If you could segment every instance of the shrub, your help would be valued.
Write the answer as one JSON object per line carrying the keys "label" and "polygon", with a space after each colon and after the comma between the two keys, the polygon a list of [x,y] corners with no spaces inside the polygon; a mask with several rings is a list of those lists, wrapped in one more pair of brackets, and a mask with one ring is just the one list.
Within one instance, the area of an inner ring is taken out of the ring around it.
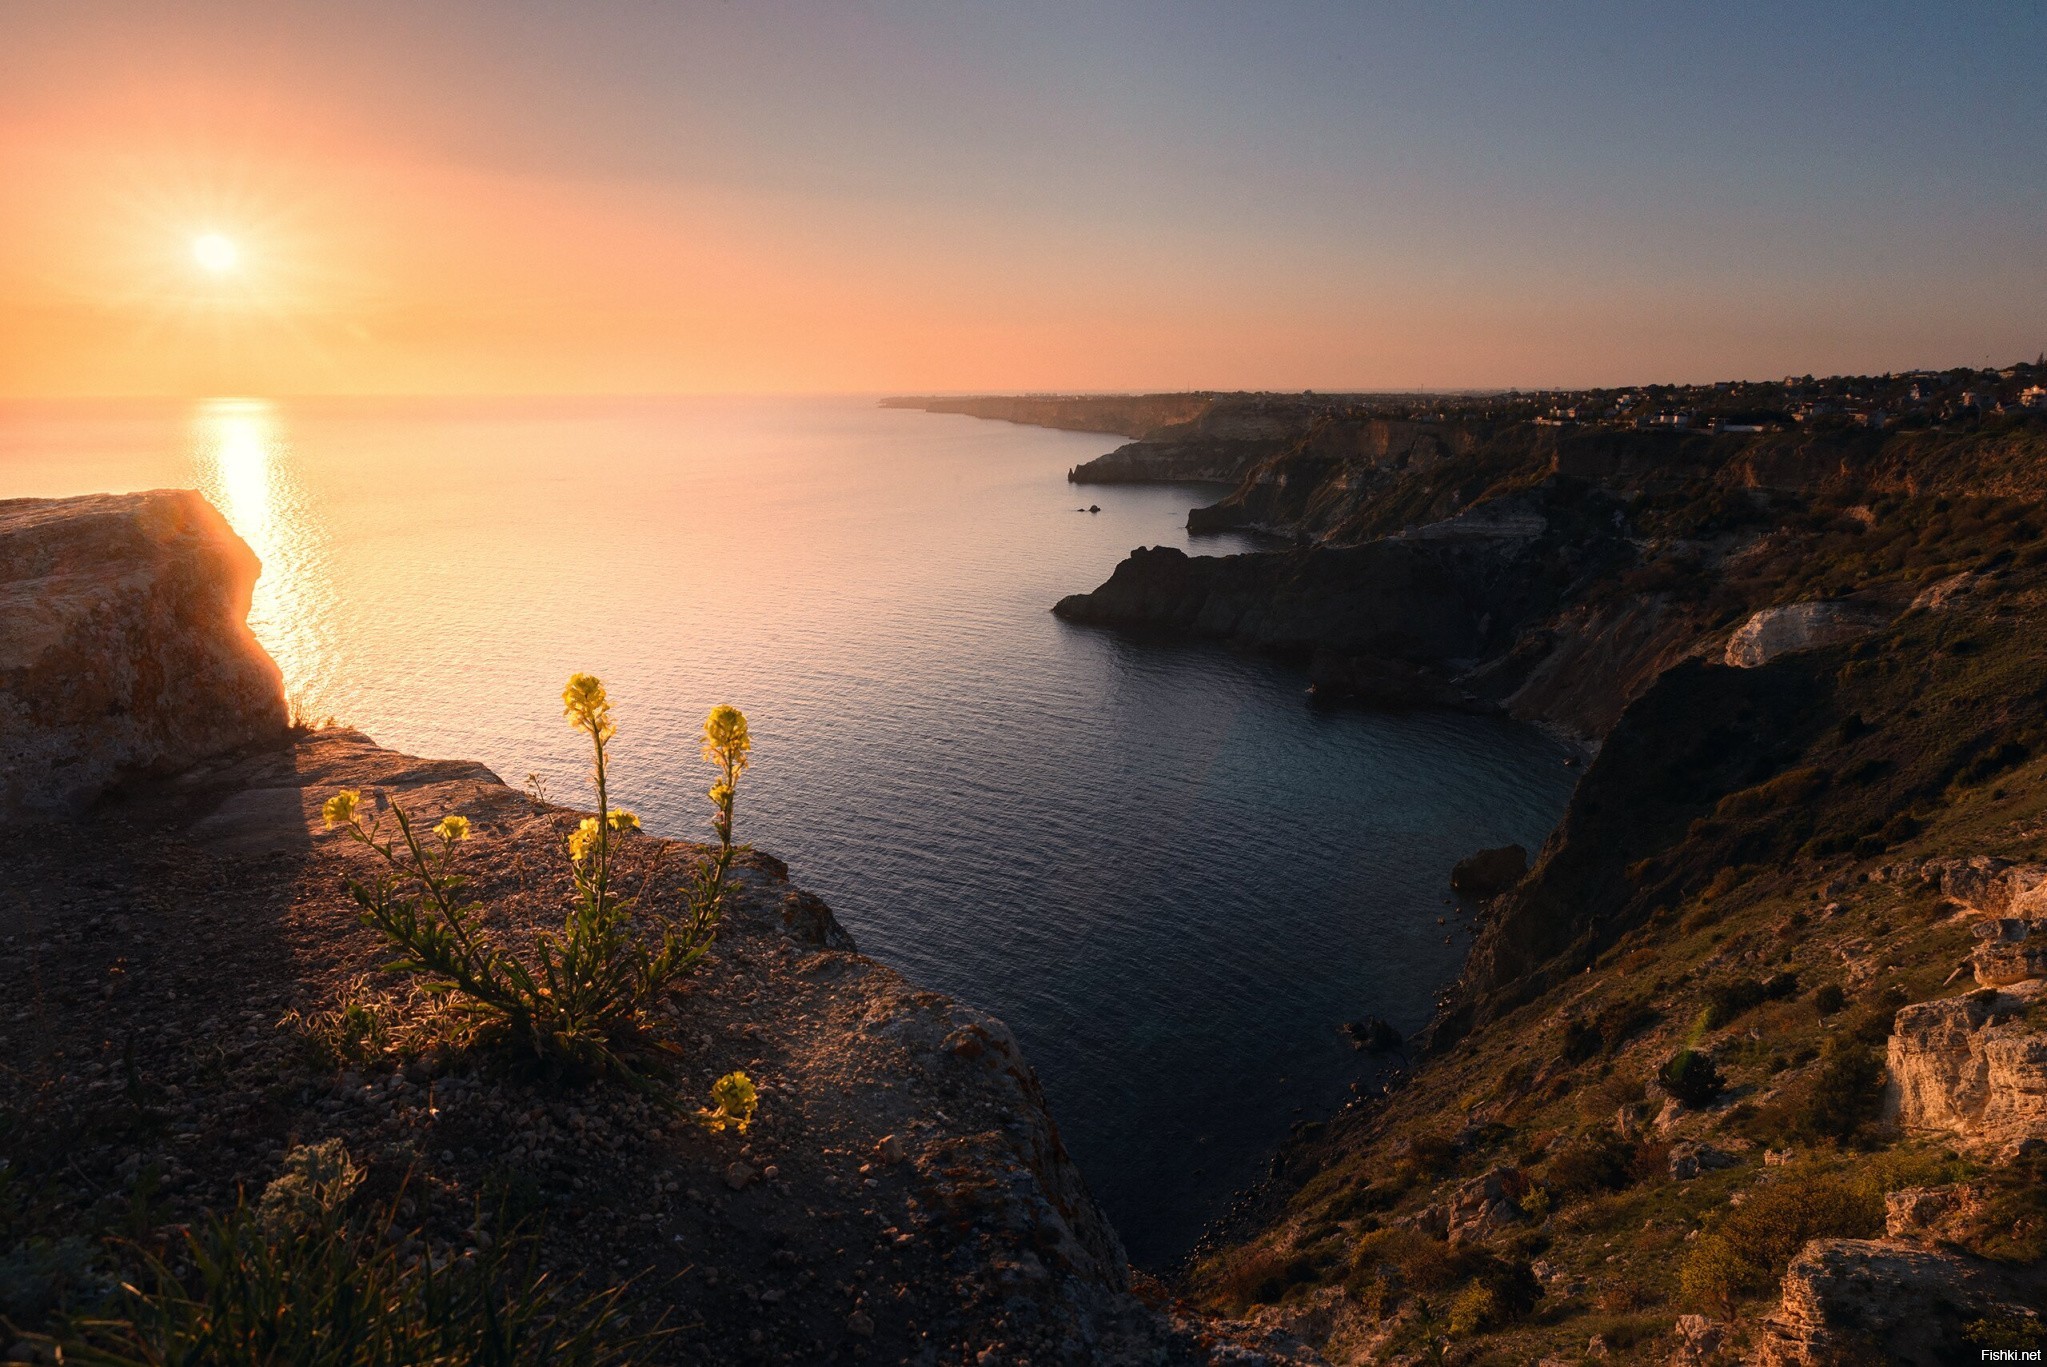
{"label": "shrub", "polygon": [[1716,806],[1715,815],[1724,819],[1735,819],[1757,815],[1808,802],[1826,787],[1830,777],[1825,770],[1809,767],[1791,769],[1765,782],[1723,797]]}
{"label": "shrub", "polygon": [[1610,1127],[1602,1127],[1576,1137],[1566,1143],[1548,1160],[1546,1172],[1549,1185],[1563,1195],[1578,1195],[1599,1190],[1621,1190],[1631,1183],[1635,1148]]}
{"label": "shrub", "polygon": [[735,708],[715,707],[705,723],[703,752],[720,774],[710,791],[719,850],[699,868],[682,923],[660,925],[658,946],[647,947],[627,900],[614,887],[614,847],[640,826],[633,813],[609,806],[607,744],[616,733],[607,694],[594,675],[576,674],[562,693],[566,717],[592,740],[597,812],[568,837],[568,853],[577,899],[560,932],[542,932],[531,961],[492,942],[475,925],[479,904],[463,899],[467,881],[457,870],[457,848],[470,835],[467,819],[445,815],[424,839],[404,808],[391,804],[397,836],[380,840],[383,816],[366,817],[360,792],[342,790],[325,803],[324,818],[376,855],[386,868],[371,882],[348,881],[363,918],[401,954],[388,968],[417,976],[427,993],[451,1001],[477,1030],[502,1037],[551,1066],[616,1075],[643,1087],[671,1047],[655,1039],[648,1027],[650,1006],[702,958],[715,934],[734,852],[731,836],[736,785],[751,749],[745,719]]}
{"label": "shrub", "polygon": [[1753,1187],[1742,1205],[1732,1207],[1696,1240],[1680,1271],[1681,1291],[1691,1303],[1722,1318],[1732,1318],[1737,1301],[1774,1292],[1790,1262],[1808,1240],[1821,1237],[1870,1237],[1884,1229],[1884,1211],[1882,1197],[1835,1174],[1780,1168],[1775,1179]]}
{"label": "shrub", "polygon": [[1459,1152],[1457,1144],[1451,1139],[1439,1134],[1423,1133],[1396,1144],[1391,1152],[1396,1164],[1395,1177],[1402,1185],[1409,1186],[1447,1174],[1455,1167]]}
{"label": "shrub", "polygon": [[2047,1256],[2047,1153],[2032,1147],[2008,1163],[1998,1165],[1972,1186],[1974,1198],[1955,1231],[1956,1240],[1980,1256],[2023,1265],[2035,1264]]}
{"label": "shrub", "polygon": [[1411,1228],[1395,1227],[1369,1233],[1355,1244],[1344,1289],[1379,1315],[1391,1314],[1406,1294],[1432,1295],[1457,1288],[1450,1300],[1451,1333],[1461,1335],[1479,1332],[1527,1315],[1542,1294],[1529,1263],[1474,1246],[1454,1247]]}
{"label": "shrub", "polygon": [[1294,1288],[1314,1282],[1317,1271],[1314,1260],[1305,1253],[1285,1251],[1268,1246],[1257,1246],[1231,1259],[1217,1278],[1216,1293],[1223,1302],[1238,1310],[1254,1305],[1276,1303]]}
{"label": "shrub", "polygon": [[621,1334],[616,1327],[618,1291],[582,1298],[561,1295],[537,1269],[529,1238],[508,1237],[486,1252],[452,1259],[423,1254],[395,1223],[396,1203],[380,1209],[351,1209],[359,1174],[338,1141],[293,1150],[253,1210],[246,1202],[186,1234],[176,1265],[150,1254],[110,1316],[72,1321],[60,1336],[67,1358],[117,1367],[264,1367],[285,1362],[310,1367],[381,1367],[385,1364],[600,1367],[633,1362],[652,1336]]}
{"label": "shrub", "polygon": [[1704,1024],[1707,1029],[1718,1028],[1766,1001],[1782,1000],[1797,994],[1798,982],[1796,973],[1780,973],[1766,980],[1739,979],[1714,985],[1708,992]]}
{"label": "shrub", "polygon": [[1854,1037],[1830,1037],[1823,1046],[1820,1066],[1804,1099],[1791,1110],[1792,1132],[1809,1139],[1847,1139],[1876,1114],[1881,1101],[1884,1063],[1874,1047]]}
{"label": "shrub", "polygon": [[1838,984],[1830,983],[1822,986],[1814,992],[1813,1003],[1815,1008],[1822,1017],[1829,1016],[1845,1008],[1847,1001],[1845,990]]}
{"label": "shrub", "polygon": [[1659,1069],[1658,1080],[1666,1092],[1688,1108],[1697,1109],[1710,1104],[1724,1091],[1725,1081],[1709,1056],[1697,1049],[1683,1048]]}
{"label": "shrub", "polygon": [[1646,998],[1626,997],[1607,1003],[1589,1018],[1573,1017],[1565,1022],[1561,1052],[1569,1062],[1583,1062],[1601,1053],[1612,1053],[1630,1038],[1658,1022],[1662,1017]]}

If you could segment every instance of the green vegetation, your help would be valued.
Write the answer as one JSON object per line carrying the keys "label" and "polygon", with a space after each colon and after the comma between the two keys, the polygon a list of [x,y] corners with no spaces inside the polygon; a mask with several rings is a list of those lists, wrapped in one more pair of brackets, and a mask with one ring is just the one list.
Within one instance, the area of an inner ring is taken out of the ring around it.
{"label": "green vegetation", "polygon": [[1881,1193],[1836,1171],[1802,1169],[1781,1171],[1751,1190],[1746,1201],[1713,1223],[1686,1258],[1680,1276],[1683,1295],[1699,1308],[1724,1318],[1731,1317],[1739,1300],[1774,1292],[1788,1264],[1809,1239],[1826,1236],[1871,1237],[1884,1229],[1884,1213]]}
{"label": "green vegetation", "polygon": [[617,1291],[581,1297],[551,1285],[532,1258],[530,1242],[514,1237],[456,1255],[423,1248],[397,1222],[397,1202],[373,1206],[355,1196],[362,1175],[338,1141],[294,1149],[254,1207],[243,1201],[161,1252],[138,1250],[142,1273],[92,1313],[74,1316],[44,1343],[68,1362],[114,1367],[440,1367],[600,1366],[633,1362],[656,1335],[625,1333],[617,1321]]}
{"label": "green vegetation", "polygon": [[[383,839],[383,814],[366,815],[361,793],[344,790],[326,801],[324,818],[377,856],[385,867],[374,880],[348,883],[364,919],[400,952],[388,968],[415,977],[430,998],[446,1001],[476,1035],[505,1041],[558,1070],[617,1076],[646,1088],[674,1047],[649,1028],[649,1009],[708,952],[724,902],[734,853],[732,827],[737,785],[751,749],[745,718],[731,707],[713,708],[704,728],[704,753],[720,774],[710,793],[719,848],[695,875],[685,919],[660,925],[654,945],[646,944],[629,899],[617,891],[616,846],[640,828],[634,813],[610,806],[607,745],[616,733],[607,694],[598,678],[577,673],[563,691],[565,716],[591,740],[597,811],[569,835],[567,851],[578,899],[560,931],[539,934],[530,959],[491,940],[478,926],[480,905],[464,898],[468,881],[458,868],[458,848],[471,834],[465,817],[447,814],[423,837],[404,807],[389,805],[397,835]],[[311,1035],[341,1059],[376,1036],[380,1020],[373,1009],[349,1004],[338,1019],[314,1023]]]}

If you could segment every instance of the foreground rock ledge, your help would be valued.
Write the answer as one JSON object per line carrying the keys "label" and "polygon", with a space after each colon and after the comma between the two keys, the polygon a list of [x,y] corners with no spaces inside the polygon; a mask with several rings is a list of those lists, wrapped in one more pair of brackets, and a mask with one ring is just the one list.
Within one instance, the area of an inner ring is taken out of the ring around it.
{"label": "foreground rock ledge", "polygon": [[279,672],[245,625],[259,562],[216,510],[192,490],[134,494],[0,501],[0,822],[77,811],[115,783],[134,774],[162,774],[284,732],[287,711]]}
{"label": "foreground rock ledge", "polygon": [[[349,999],[395,999],[401,985],[376,970],[390,955],[356,920],[341,881],[368,873],[367,855],[318,819],[321,800],[346,785],[428,817],[459,811],[473,823],[461,855],[491,933],[514,943],[559,920],[572,895],[561,850],[580,813],[532,801],[475,764],[396,755],[354,731],[330,730],[131,788],[86,816],[0,847],[0,882],[21,893],[0,906],[0,1055],[19,1065],[0,1073],[0,1148],[16,1172],[57,1193],[58,1210],[87,1230],[150,1168],[165,1174],[152,1219],[190,1219],[270,1177],[287,1146],[338,1137],[372,1171],[372,1191],[412,1193],[429,1243],[456,1254],[476,1241],[476,1210],[508,1195],[544,1222],[544,1260],[562,1276],[608,1284],[632,1277],[634,1314],[682,1328],[660,1356],[677,1361],[870,1362],[1012,1362],[1209,1362],[1218,1331],[1171,1319],[1132,1295],[1122,1247],[1066,1154],[1032,1071],[1000,1021],[911,983],[858,952],[823,901],[790,887],[777,861],[754,855],[716,945],[663,1026],[681,1051],[676,1090],[693,1107],[719,1074],[745,1068],[761,1086],[761,1115],[748,1136],[712,1137],[617,1088],[544,1086],[491,1055],[399,1041],[362,1063],[319,1059],[305,1028]],[[696,846],[637,836],[626,843],[621,871],[648,916],[676,915]]]}

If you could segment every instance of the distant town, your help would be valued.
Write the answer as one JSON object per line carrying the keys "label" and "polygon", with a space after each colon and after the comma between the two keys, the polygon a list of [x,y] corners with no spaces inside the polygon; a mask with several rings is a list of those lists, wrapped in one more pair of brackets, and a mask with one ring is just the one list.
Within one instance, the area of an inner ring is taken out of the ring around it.
{"label": "distant town", "polygon": [[1607,389],[1373,393],[1221,394],[1235,411],[1298,412],[1306,408],[1335,415],[1395,417],[1418,421],[1472,420],[1531,421],[1539,425],[1683,430],[1738,434],[1804,429],[1970,427],[2009,419],[2022,422],[2047,419],[2047,355],[2032,362],[1987,369],[1961,368],[1855,376],[1786,376],[1779,380],[1633,386]]}

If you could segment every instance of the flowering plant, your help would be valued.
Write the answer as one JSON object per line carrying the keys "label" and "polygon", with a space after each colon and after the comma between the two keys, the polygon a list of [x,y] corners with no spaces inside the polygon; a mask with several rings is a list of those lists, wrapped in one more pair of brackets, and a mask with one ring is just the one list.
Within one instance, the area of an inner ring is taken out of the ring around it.
{"label": "flowering plant", "polygon": [[468,881],[457,868],[457,850],[472,834],[464,816],[444,815],[424,840],[406,810],[390,803],[396,834],[386,837],[381,812],[371,814],[358,790],[338,791],[322,807],[325,820],[377,855],[384,866],[376,878],[347,885],[364,919],[401,952],[388,968],[421,976],[426,991],[450,998],[478,1029],[507,1037],[544,1062],[588,1072],[615,1074],[645,1088],[673,1048],[650,1030],[650,1009],[707,951],[715,933],[734,855],[731,839],[734,793],[750,749],[744,716],[727,705],[713,710],[705,726],[704,753],[719,769],[712,792],[719,849],[699,869],[680,923],[662,919],[653,935],[633,916],[633,900],[616,892],[614,862],[619,843],[641,829],[637,815],[609,804],[608,746],[617,731],[606,691],[595,675],[572,675],[562,695],[566,719],[591,738],[597,809],[567,837],[567,854],[577,899],[559,931],[542,931],[529,960],[482,936],[475,924],[480,905],[466,896]]}

